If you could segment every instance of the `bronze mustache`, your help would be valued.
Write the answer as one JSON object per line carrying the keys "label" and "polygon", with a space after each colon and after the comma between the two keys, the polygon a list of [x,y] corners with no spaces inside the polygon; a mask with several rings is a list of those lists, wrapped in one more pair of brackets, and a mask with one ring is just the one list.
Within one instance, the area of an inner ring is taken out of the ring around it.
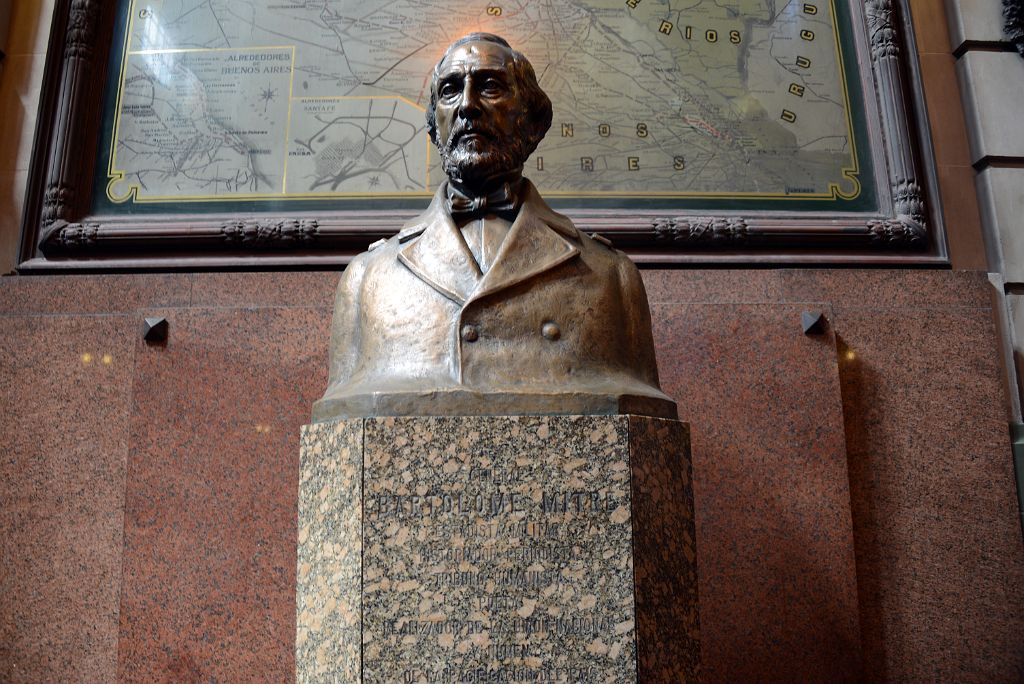
{"label": "bronze mustache", "polygon": [[451,132],[445,147],[447,152],[452,151],[455,147],[464,136],[470,134],[479,135],[488,139],[492,139],[496,137],[496,133],[488,128],[477,125],[465,124],[455,126]]}

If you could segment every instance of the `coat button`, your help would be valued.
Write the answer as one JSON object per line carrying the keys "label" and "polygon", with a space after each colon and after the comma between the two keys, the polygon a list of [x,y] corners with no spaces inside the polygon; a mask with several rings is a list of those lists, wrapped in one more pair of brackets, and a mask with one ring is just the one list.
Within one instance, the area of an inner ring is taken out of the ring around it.
{"label": "coat button", "polygon": [[548,340],[553,341],[558,340],[561,336],[561,331],[559,326],[553,322],[547,322],[542,327],[542,336]]}
{"label": "coat button", "polygon": [[476,325],[468,324],[462,327],[460,332],[462,340],[466,342],[476,342],[479,338],[479,330]]}

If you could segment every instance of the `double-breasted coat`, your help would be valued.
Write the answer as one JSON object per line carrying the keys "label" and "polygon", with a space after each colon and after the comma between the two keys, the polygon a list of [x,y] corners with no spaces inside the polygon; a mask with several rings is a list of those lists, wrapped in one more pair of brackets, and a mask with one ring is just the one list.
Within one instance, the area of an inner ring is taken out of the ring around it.
{"label": "double-breasted coat", "polygon": [[443,185],[428,208],[394,236],[355,258],[343,274],[336,295],[330,355],[330,382],[326,395],[314,406],[314,420],[377,415],[637,413],[675,417],[675,406],[659,389],[647,298],[635,264],[604,241],[581,234],[569,219],[550,209],[529,181],[524,181],[521,207],[489,270],[482,274],[446,207]]}

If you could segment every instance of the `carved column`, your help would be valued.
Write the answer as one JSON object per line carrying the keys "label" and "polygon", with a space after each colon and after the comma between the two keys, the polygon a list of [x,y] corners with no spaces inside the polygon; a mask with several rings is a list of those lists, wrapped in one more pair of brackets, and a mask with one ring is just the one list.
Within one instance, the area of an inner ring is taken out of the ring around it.
{"label": "carved column", "polygon": [[903,73],[900,67],[900,45],[894,21],[895,9],[892,0],[866,0],[865,9],[872,63],[878,86],[883,128],[889,139],[884,146],[893,181],[892,191],[895,208],[895,221],[869,222],[869,228],[876,238],[884,241],[899,240],[914,242],[926,239],[925,210],[922,190],[918,181],[915,154],[916,143],[910,131],[907,107],[904,97]]}
{"label": "carved column", "polygon": [[69,221],[79,193],[87,191],[82,182],[82,168],[80,163],[88,133],[83,126],[73,124],[86,113],[84,104],[89,88],[93,87],[94,49],[101,6],[99,0],[71,0],[63,3],[67,8],[66,42],[64,47],[61,86],[56,113],[52,125],[52,141],[49,153],[48,175],[43,199],[42,222],[44,232],[41,242],[46,242],[55,229]]}

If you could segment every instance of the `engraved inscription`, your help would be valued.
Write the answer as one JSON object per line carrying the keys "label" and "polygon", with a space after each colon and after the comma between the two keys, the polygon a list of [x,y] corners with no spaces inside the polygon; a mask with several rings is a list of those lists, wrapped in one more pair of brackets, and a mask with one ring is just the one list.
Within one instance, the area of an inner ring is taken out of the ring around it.
{"label": "engraved inscription", "polygon": [[635,667],[629,473],[627,452],[617,447],[614,426],[606,433],[596,432],[584,441],[598,455],[582,458],[568,454],[515,457],[496,449],[445,449],[414,453],[406,446],[407,457],[382,456],[380,465],[368,463],[364,478],[364,659],[383,673],[379,681],[440,682],[590,682],[621,668],[625,680]]}

